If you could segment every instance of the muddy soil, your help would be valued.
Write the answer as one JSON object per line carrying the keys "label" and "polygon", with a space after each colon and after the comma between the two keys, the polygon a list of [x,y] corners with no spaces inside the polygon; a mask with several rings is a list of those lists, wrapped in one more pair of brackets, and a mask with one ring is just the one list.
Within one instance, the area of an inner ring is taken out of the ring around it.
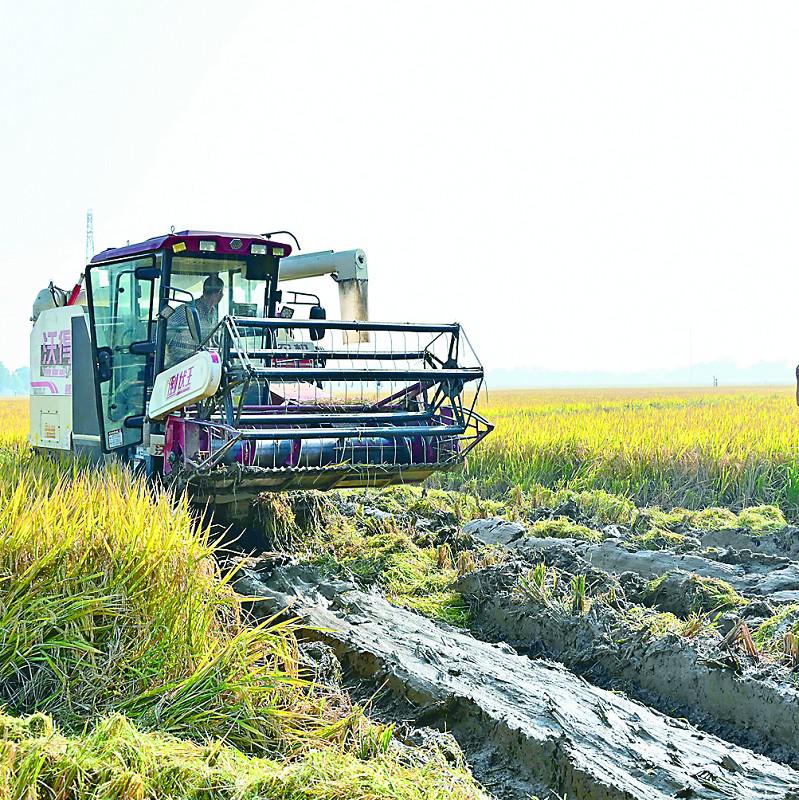
{"label": "muddy soil", "polygon": [[701,731],[684,722],[664,715],[626,697],[590,685],[558,664],[519,655],[507,645],[493,645],[409,611],[391,606],[382,597],[354,589],[351,585],[324,580],[311,568],[264,559],[244,567],[236,587],[240,593],[264,598],[253,607],[258,614],[271,615],[276,608],[287,608],[316,631],[311,634],[331,645],[348,674],[376,683],[385,683],[387,692],[425,724],[451,731],[469,758],[476,774],[498,797],[516,799],[530,793],[573,800],[659,800],[667,798],[737,798],[799,800],[799,772]]}
{"label": "muddy soil", "polygon": [[508,642],[522,652],[553,658],[600,686],[625,691],[661,711],[687,718],[697,726],[786,763],[799,766],[796,732],[799,728],[799,688],[786,680],[786,670],[773,665],[757,664],[736,649],[721,649],[719,639],[690,639],[674,634],[655,637],[645,628],[632,626],[624,616],[608,605],[597,603],[586,613],[575,613],[556,601],[538,601],[514,591],[517,575],[529,565],[519,562],[492,567],[468,574],[457,585],[473,612],[472,632],[487,640]]}
{"label": "muddy soil", "polygon": [[[600,543],[571,539],[525,537],[523,526],[498,520],[475,520],[463,528],[486,544],[502,544],[509,555],[509,562],[463,577],[458,587],[474,610],[474,632],[485,638],[510,642],[525,652],[552,657],[602,686],[621,688],[662,711],[684,716],[699,726],[789,764],[799,765],[799,745],[795,739],[799,724],[799,681],[795,672],[763,659],[749,657],[738,648],[725,645],[721,637],[731,632],[737,622],[744,621],[753,630],[781,604],[799,599],[799,564],[784,555],[795,538],[794,529],[764,537],[737,530],[691,536],[698,552],[676,552],[669,550],[636,550],[628,539],[611,537]],[[724,580],[749,603],[712,615],[719,633],[713,637],[653,636],[645,629],[631,627],[626,618],[607,605],[596,604],[588,614],[574,614],[562,605],[511,593],[519,573],[538,563],[559,569],[562,581],[580,573],[598,594],[611,588],[626,599],[688,618],[693,610],[688,588],[694,575]],[[773,543],[763,550],[734,549],[760,540]],[[657,592],[647,591],[647,582],[662,576]]]}
{"label": "muddy soil", "polygon": [[[693,553],[679,553],[668,550],[634,550],[622,539],[608,539],[600,543],[592,543],[581,540],[525,537],[512,540],[507,546],[528,560],[540,560],[553,551],[565,563],[577,564],[584,563],[615,576],[630,571],[646,579],[652,579],[671,571],[677,570],[726,581],[743,596],[764,597],[775,603],[799,601],[799,564],[784,557],[754,553],[750,550],[733,550],[703,551],[704,555]],[[484,538],[479,527],[472,525],[469,531],[485,543],[494,543],[496,538],[494,526]]]}
{"label": "muddy soil", "polygon": [[733,529],[700,533],[699,538],[701,545],[705,547],[731,548],[735,550],[749,550],[753,552],[785,557],[794,560],[799,559],[799,528],[791,526],[776,532],[764,534],[754,534],[750,531],[745,530]]}

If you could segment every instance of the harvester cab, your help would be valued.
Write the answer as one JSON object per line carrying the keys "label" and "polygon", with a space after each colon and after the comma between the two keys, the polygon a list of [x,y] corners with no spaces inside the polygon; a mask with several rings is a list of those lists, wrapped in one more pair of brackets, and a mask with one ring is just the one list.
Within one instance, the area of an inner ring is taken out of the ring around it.
{"label": "harvester cab", "polygon": [[[39,450],[78,453],[97,459],[114,457],[189,487],[194,500],[217,507],[244,504],[259,492],[305,488],[362,487],[421,481],[435,471],[453,468],[492,428],[474,409],[484,374],[459,324],[386,323],[369,321],[367,260],[362,250],[291,255],[292,246],[270,234],[259,236],[183,231],[99,253],[86,268],[85,281],[69,293],[51,286],[36,298],[31,339],[31,444]],[[285,282],[330,274],[338,285],[342,319],[330,319],[316,294],[284,288]]]}

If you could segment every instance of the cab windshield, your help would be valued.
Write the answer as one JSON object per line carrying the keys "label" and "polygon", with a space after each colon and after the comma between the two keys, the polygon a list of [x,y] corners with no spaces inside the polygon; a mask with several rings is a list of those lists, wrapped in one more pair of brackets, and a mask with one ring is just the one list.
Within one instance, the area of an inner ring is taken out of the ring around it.
{"label": "cab windshield", "polygon": [[[269,281],[262,279],[251,280],[245,277],[248,261],[244,259],[218,257],[210,258],[193,255],[175,255],[172,260],[170,284],[175,291],[170,293],[170,304],[174,309],[186,302],[199,301],[203,296],[204,285],[210,277],[209,286],[219,286],[222,296],[217,300],[206,293],[206,299],[214,304],[213,313],[217,320],[227,315],[259,317],[266,316],[268,307]],[[214,276],[221,280],[221,286],[215,281]]]}
{"label": "cab windshield", "polygon": [[[270,282],[263,269],[253,258],[211,257],[195,255],[175,255],[172,260],[169,282],[168,301],[172,311],[167,318],[164,366],[170,367],[190,357],[202,346],[218,346],[218,322],[228,315],[242,317],[266,317],[269,309]],[[263,336],[263,332],[252,332],[244,336],[255,346]]]}

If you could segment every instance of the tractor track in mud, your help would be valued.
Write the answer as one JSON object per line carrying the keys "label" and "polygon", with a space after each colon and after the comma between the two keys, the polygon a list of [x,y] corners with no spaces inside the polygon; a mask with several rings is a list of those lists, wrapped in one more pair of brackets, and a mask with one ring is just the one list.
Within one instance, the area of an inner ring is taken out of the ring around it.
{"label": "tractor track in mud", "polygon": [[[765,599],[776,604],[794,602],[799,590],[798,564],[785,557],[729,549],[730,542],[751,547],[758,537],[730,531],[706,536],[708,541],[729,547],[715,553],[718,561],[703,554],[628,550],[622,541],[607,540],[598,544],[571,539],[517,538],[518,525],[498,523],[483,525],[491,542],[501,539],[512,556],[510,562],[464,576],[458,586],[473,612],[472,633],[488,640],[507,642],[526,654],[555,659],[598,686],[623,691],[662,712],[686,718],[700,728],[792,766],[799,767],[799,683],[795,674],[775,664],[761,663],[714,643],[673,634],[652,638],[643,630],[636,630],[606,605],[599,605],[586,614],[570,614],[559,605],[510,596],[518,575],[532,564],[543,563],[603,580],[639,578],[646,581],[666,575],[687,577],[692,574],[724,580],[753,602],[755,612]],[[790,538],[773,536],[783,553],[792,545]],[[733,619],[725,619],[723,634],[733,627]],[[677,606],[682,597],[666,598]],[[479,534],[480,524],[466,527]]]}
{"label": "tractor track in mud", "polygon": [[770,670],[740,669],[733,658],[725,663],[723,655],[674,635],[653,639],[620,623],[605,612],[576,615],[532,603],[511,604],[502,595],[484,599],[487,594],[479,582],[486,577],[478,574],[461,581],[461,589],[468,600],[474,599],[472,633],[488,641],[506,642],[527,655],[554,659],[596,685],[615,691],[623,691],[664,713],[685,718],[698,727],[794,767],[799,765],[796,732],[799,728],[799,690],[777,680]]}
{"label": "tractor track in mud", "polygon": [[[511,552],[529,560],[539,560],[550,551],[558,554],[563,559],[586,564],[612,575],[632,572],[648,580],[673,570],[679,570],[726,581],[744,596],[763,597],[778,603],[799,601],[799,563],[790,556],[794,547],[799,555],[799,537],[794,537],[795,543],[776,536],[756,537],[737,531],[721,531],[702,535],[698,540],[702,549],[698,552],[676,552],[669,550],[630,550],[623,539],[608,538],[599,543],[565,538],[536,538],[522,536],[523,525],[498,519],[474,520],[463,529],[487,544],[499,544]],[[708,548],[717,549],[712,558],[708,554]]]}
{"label": "tractor track in mud", "polygon": [[569,800],[659,800],[663,798],[741,798],[798,800],[799,771],[658,712],[641,703],[590,684],[560,664],[519,654],[508,645],[495,645],[392,605],[375,593],[360,591],[351,584],[324,579],[311,567],[266,559],[245,562],[236,585],[238,593],[264,598],[253,606],[257,615],[271,615],[278,609],[288,609],[332,647],[348,674],[372,687],[385,686],[376,710],[392,718],[451,731],[463,749],[477,778],[498,797],[517,799],[534,793],[543,798],[565,797]]}

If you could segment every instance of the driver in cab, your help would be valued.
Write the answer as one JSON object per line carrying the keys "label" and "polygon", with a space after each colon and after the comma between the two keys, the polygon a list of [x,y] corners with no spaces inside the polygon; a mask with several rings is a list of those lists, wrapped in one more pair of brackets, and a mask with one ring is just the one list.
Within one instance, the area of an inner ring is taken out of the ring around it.
{"label": "driver in cab", "polygon": [[[211,274],[204,280],[202,296],[195,301],[185,303],[177,307],[167,320],[167,332],[165,366],[170,367],[191,356],[197,351],[199,343],[205,339],[218,322],[217,307],[224,294],[224,281],[216,274]],[[190,311],[192,306],[197,310],[197,318]],[[199,319],[199,330],[195,330],[197,319]]]}

